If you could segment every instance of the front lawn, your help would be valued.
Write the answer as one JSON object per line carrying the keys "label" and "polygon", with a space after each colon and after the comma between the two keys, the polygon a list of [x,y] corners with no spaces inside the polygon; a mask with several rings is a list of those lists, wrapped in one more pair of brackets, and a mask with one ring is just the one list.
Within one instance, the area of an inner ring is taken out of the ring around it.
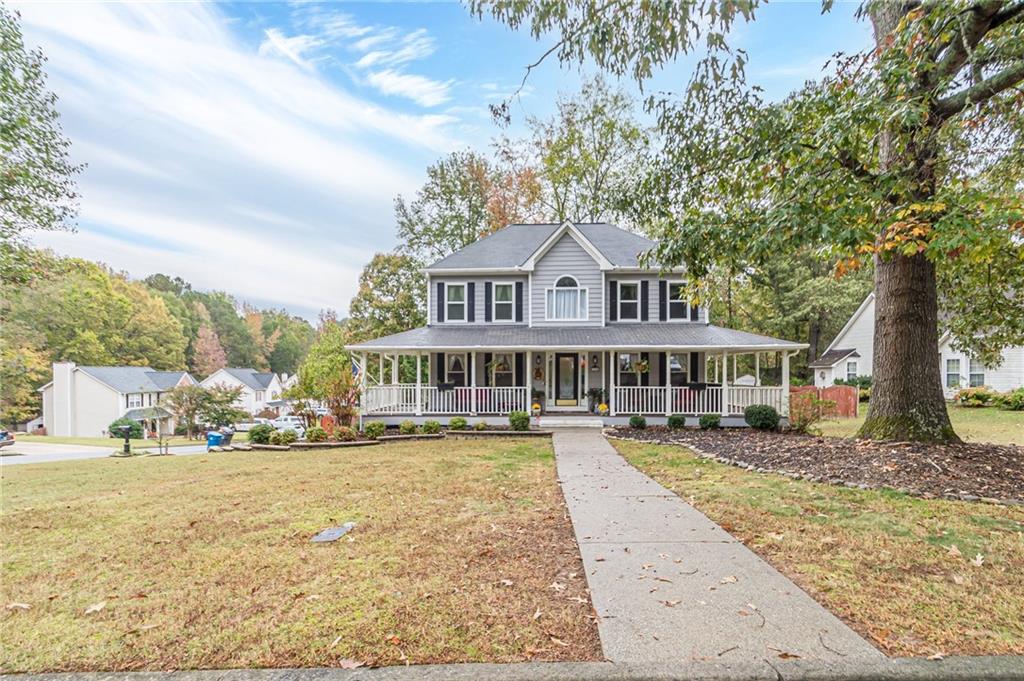
{"label": "front lawn", "polygon": [[1024,508],[953,501],[919,499],[894,492],[849,489],[753,472],[696,458],[683,447],[616,441],[612,444],[632,463],[707,514],[891,656],[1024,654]]}
{"label": "front lawn", "polygon": [[[305,452],[240,452],[194,456],[107,459],[3,468],[2,477],[0,612],[3,634],[0,670],[17,671],[320,666],[449,662],[600,659],[600,650],[582,566],[555,476],[552,449],[548,440],[404,442],[367,448]],[[309,543],[315,532],[353,520],[358,526],[349,536],[330,544]]]}
{"label": "front lawn", "polygon": [[[948,407],[953,428],[963,440],[969,442],[988,442],[1000,444],[1015,444],[1024,446],[1024,412],[1007,411],[995,408],[968,408],[952,405]],[[837,437],[852,437],[863,423],[867,412],[867,406],[862,404],[860,408],[860,417],[827,421],[821,424],[821,429],[825,435]]]}

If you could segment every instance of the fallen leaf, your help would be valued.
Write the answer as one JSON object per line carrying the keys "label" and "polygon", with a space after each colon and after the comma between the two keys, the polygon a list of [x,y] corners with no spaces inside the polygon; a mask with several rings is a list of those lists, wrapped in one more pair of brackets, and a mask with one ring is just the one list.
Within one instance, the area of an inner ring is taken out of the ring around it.
{"label": "fallen leaf", "polygon": [[101,601],[88,606],[83,613],[87,615],[99,612],[104,609],[106,605],[106,601]]}
{"label": "fallen leaf", "polygon": [[556,644],[564,647],[568,647],[570,645],[569,644],[558,638],[552,635],[548,636],[552,642]]}
{"label": "fallen leaf", "polygon": [[800,656],[792,653],[786,652],[781,652],[777,655],[781,659],[799,659]]}
{"label": "fallen leaf", "polygon": [[662,577],[658,576],[653,578],[657,581],[668,583],[672,583],[672,581],[671,580],[664,577]]}
{"label": "fallen leaf", "polygon": [[668,600],[664,601],[659,601],[662,603],[667,607],[675,607],[681,603],[683,601],[679,600]]}
{"label": "fallen leaf", "polygon": [[537,608],[537,609],[533,616],[533,620],[535,621],[539,619],[541,617],[542,613],[540,608]]}
{"label": "fallen leaf", "polygon": [[400,637],[396,635],[392,635],[386,639],[388,642],[394,645],[398,645],[402,642],[401,641]]}
{"label": "fallen leaf", "polygon": [[738,581],[736,575],[729,575],[722,578],[720,581],[721,584],[726,584],[735,583]]}
{"label": "fallen leaf", "polygon": [[952,577],[953,582],[958,585],[962,585],[965,583],[965,579],[962,575],[956,574],[955,573]]}
{"label": "fallen leaf", "polygon": [[975,555],[975,556],[970,562],[973,566],[977,567],[981,567],[984,561],[984,557],[980,553]]}
{"label": "fallen leaf", "polygon": [[359,668],[364,666],[364,663],[346,658],[339,660],[336,664],[336,666],[341,669],[354,669]]}
{"label": "fallen leaf", "polygon": [[550,588],[554,589],[556,591],[563,591],[566,587],[565,585],[555,581],[550,586]]}
{"label": "fallen leaf", "polygon": [[936,661],[940,661],[944,659],[944,655],[941,653],[937,653],[932,655],[927,658],[929,660]]}
{"label": "fallen leaf", "polygon": [[343,640],[344,636],[342,635],[338,635],[332,642],[329,646],[329,648],[333,648],[334,647]]}
{"label": "fallen leaf", "polygon": [[952,543],[947,550],[947,554],[952,557],[958,557],[962,556],[962,554],[956,545]]}
{"label": "fallen leaf", "polygon": [[26,603],[17,602],[7,603],[6,608],[9,610],[27,610],[31,609],[31,605]]}
{"label": "fallen leaf", "polygon": [[504,586],[511,586],[513,585],[513,581],[508,579],[502,579],[501,581],[500,579],[500,584]]}

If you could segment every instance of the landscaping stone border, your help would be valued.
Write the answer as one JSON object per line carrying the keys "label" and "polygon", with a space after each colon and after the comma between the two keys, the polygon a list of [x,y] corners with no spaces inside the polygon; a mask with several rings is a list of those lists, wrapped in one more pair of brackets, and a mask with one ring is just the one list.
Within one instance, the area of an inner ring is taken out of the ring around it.
{"label": "landscaping stone border", "polygon": [[698,458],[736,467],[760,474],[776,474],[796,480],[805,480],[809,482],[863,490],[888,490],[921,499],[938,499],[969,502],[976,502],[1007,506],[1024,506],[1024,499],[1002,499],[990,497],[983,497],[967,494],[957,494],[947,493],[941,496],[927,493],[917,492],[904,487],[894,488],[883,485],[875,485],[813,475],[805,476],[797,472],[765,467],[758,467],[740,460],[708,453],[688,443],[668,442],[619,436],[612,428],[606,428],[601,430],[606,438],[619,441],[678,447],[692,451]]}
{"label": "landscaping stone border", "polygon": [[288,451],[291,446],[283,445],[257,444],[252,444],[251,447],[255,450],[280,451]]}
{"label": "landscaping stone border", "polygon": [[446,431],[446,437],[453,439],[496,438],[501,437],[550,437],[553,433],[549,430],[531,430],[523,431],[501,430],[488,430],[478,431],[470,429],[464,430],[450,430]]}
{"label": "landscaping stone border", "polygon": [[423,440],[444,439],[444,433],[438,433],[436,434],[425,434],[395,435],[382,435],[377,438],[378,442],[382,441],[386,442],[393,441],[418,440]]}

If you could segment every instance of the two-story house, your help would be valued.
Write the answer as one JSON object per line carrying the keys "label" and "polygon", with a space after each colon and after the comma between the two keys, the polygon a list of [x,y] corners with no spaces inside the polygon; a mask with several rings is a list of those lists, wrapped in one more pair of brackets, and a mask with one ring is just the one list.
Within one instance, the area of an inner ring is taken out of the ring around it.
{"label": "two-story house", "polygon": [[[604,423],[618,423],[637,413],[658,424],[671,414],[685,414],[693,424],[702,413],[721,413],[725,425],[741,425],[743,408],[752,404],[772,404],[782,413],[788,412],[788,359],[807,345],[711,325],[707,308],[692,303],[681,269],[667,274],[641,265],[639,257],[656,243],[610,224],[513,224],[426,267],[428,324],[423,327],[349,346],[364,380],[360,415],[392,422],[459,415],[500,424],[511,410],[529,410],[538,403],[549,421],[575,416],[593,423],[596,403],[608,404]],[[744,365],[754,368],[754,385],[735,386],[737,356],[745,356]],[[401,357],[414,357],[416,382],[399,382]],[[762,385],[762,358],[771,354],[776,385]]]}
{"label": "two-story house", "polygon": [[234,405],[249,414],[255,416],[268,409],[276,410],[276,405],[284,390],[282,378],[272,372],[260,372],[250,368],[234,368],[226,367],[218,370],[200,382],[203,387],[224,386],[232,388],[241,388],[240,394]]}

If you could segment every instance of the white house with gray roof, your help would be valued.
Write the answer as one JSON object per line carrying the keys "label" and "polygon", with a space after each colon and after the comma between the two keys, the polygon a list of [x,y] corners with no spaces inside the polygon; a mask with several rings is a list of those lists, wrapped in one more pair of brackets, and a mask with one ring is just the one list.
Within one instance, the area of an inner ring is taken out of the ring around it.
{"label": "white house with gray roof", "polygon": [[252,415],[256,415],[268,408],[268,403],[279,400],[284,389],[281,377],[272,372],[259,372],[251,368],[231,368],[225,367],[213,373],[202,381],[201,385],[206,388],[219,385],[230,387],[239,387],[243,390],[235,404],[238,408]]}
{"label": "white house with gray roof", "polygon": [[177,386],[198,384],[194,378],[186,371],[156,371],[148,367],[122,366],[79,366],[73,362],[53,363],[53,380],[40,388],[43,405],[43,424],[49,435],[71,437],[105,437],[112,422],[124,416],[142,422],[147,432],[172,434],[175,425],[173,415],[159,404],[162,396]]}
{"label": "white house with gray roof", "polygon": [[[704,305],[693,304],[681,269],[663,272],[656,266],[643,266],[639,257],[656,243],[611,224],[521,224],[511,225],[426,267],[428,325],[350,346],[363,382],[361,416],[387,421],[447,419],[455,415],[496,423],[506,421],[508,412],[540,406],[548,420],[580,417],[592,422],[598,401],[609,407],[604,422],[619,422],[633,414],[645,414],[651,422],[662,422],[670,414],[685,414],[693,424],[702,413],[721,414],[725,423],[741,424],[745,406],[770,403],[783,413],[788,412],[789,358],[808,345],[714,326]],[[735,385],[740,361],[745,372],[754,374],[753,385]]]}

